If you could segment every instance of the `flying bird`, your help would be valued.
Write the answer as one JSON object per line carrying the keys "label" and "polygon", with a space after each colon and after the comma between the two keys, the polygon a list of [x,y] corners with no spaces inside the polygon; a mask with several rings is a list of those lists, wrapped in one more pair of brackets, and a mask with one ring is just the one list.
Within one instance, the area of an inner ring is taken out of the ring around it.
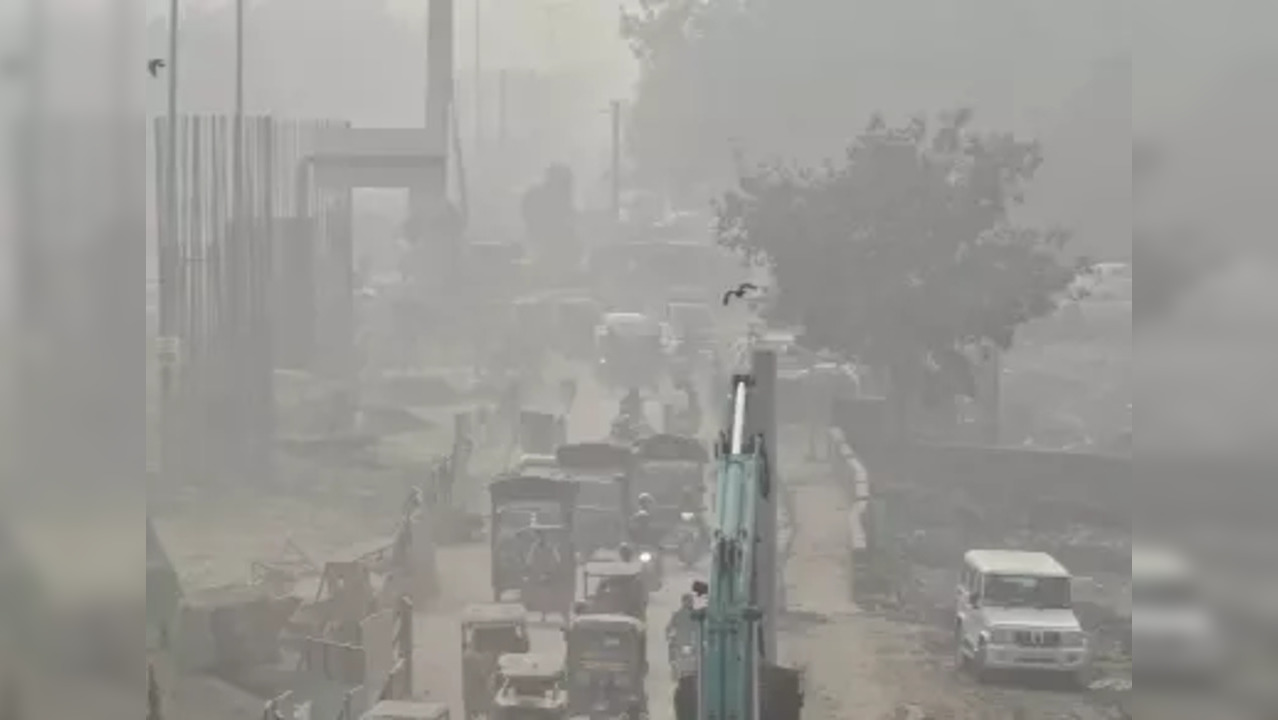
{"label": "flying bird", "polygon": [[162,58],[153,58],[147,61],[147,70],[151,77],[158,77],[159,71],[167,66],[167,62]]}
{"label": "flying bird", "polygon": [[751,283],[742,283],[736,289],[725,292],[722,299],[722,305],[727,306],[733,298],[742,299],[748,292],[754,292],[760,290],[757,286]]}

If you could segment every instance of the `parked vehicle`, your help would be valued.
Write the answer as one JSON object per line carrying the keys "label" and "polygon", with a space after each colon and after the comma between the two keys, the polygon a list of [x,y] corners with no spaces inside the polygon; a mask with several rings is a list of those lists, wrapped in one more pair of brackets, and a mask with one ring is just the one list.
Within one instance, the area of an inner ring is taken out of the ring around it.
{"label": "parked vehicle", "polygon": [[1063,673],[1082,684],[1090,665],[1090,644],[1071,603],[1071,573],[1047,553],[1006,550],[971,550],[966,553],[958,587],[954,631],[957,662],[983,681],[991,671],[1018,670]]}

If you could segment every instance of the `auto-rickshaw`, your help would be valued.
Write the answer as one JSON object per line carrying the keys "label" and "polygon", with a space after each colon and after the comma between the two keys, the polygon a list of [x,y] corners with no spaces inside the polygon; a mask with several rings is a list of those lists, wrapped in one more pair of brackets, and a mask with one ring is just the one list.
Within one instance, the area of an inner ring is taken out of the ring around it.
{"label": "auto-rickshaw", "polygon": [[566,442],[566,420],[563,415],[547,412],[522,410],[519,417],[519,445],[524,452],[529,454],[548,455],[553,454],[558,447]]}
{"label": "auto-rickshaw", "polygon": [[575,616],[566,630],[569,708],[570,715],[609,718],[625,717],[631,710],[638,710],[641,716],[647,716],[647,700],[645,681],[648,670],[645,623],[629,615],[609,614],[586,614]]}
{"label": "auto-rickshaw", "polygon": [[553,478],[559,478],[562,474],[554,454],[545,454],[529,453],[521,456],[515,465],[514,472],[519,475],[532,476],[541,476]]}
{"label": "auto-rickshaw", "polygon": [[642,563],[635,560],[627,561],[619,560],[588,561],[582,568],[586,612],[594,614],[620,614],[629,616],[641,621],[646,620],[649,593]]}
{"label": "auto-rickshaw", "polygon": [[635,449],[636,466],[630,491],[637,496],[645,492],[653,498],[652,522],[654,531],[665,543],[673,538],[674,532],[680,525],[684,496],[691,494],[700,499],[705,493],[705,469],[710,460],[708,452],[697,438],[670,434],[659,434],[641,441]]}
{"label": "auto-rickshaw", "polygon": [[[518,590],[524,607],[534,612],[568,614],[575,595],[575,551],[572,544],[576,483],[552,478],[524,475],[501,477],[489,485],[492,517],[491,545],[493,601],[501,601],[509,591]],[[559,559],[553,568],[549,569],[550,577],[531,578],[530,560],[540,549]],[[538,588],[544,588],[550,591],[530,593],[530,580]]]}
{"label": "auto-rickshaw", "polygon": [[362,720],[450,720],[450,710],[446,704],[432,702],[387,700],[379,702],[362,716]]}
{"label": "auto-rickshaw", "polygon": [[492,603],[470,605],[463,609],[461,620],[461,640],[464,710],[466,720],[488,714],[498,683],[499,659],[506,654],[527,652],[530,646],[525,608],[515,604]]}
{"label": "auto-rickshaw", "polygon": [[575,507],[573,537],[576,548],[582,559],[590,559],[599,549],[616,548],[623,541],[632,506],[629,488],[633,466],[633,454],[628,446],[610,443],[592,442],[563,445],[556,452],[557,463],[564,476],[576,483]]}
{"label": "auto-rickshaw", "polygon": [[489,720],[565,720],[568,712],[568,695],[564,681],[565,674],[562,660],[543,654],[523,653],[503,655],[500,659],[498,672],[501,682],[494,698]]}

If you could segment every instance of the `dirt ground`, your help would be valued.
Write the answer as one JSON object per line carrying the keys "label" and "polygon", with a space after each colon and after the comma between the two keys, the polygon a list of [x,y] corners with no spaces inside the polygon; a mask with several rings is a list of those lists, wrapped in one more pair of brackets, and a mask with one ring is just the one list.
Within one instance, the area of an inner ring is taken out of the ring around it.
{"label": "dirt ground", "polygon": [[786,463],[783,455],[784,480],[794,489],[798,517],[792,556],[787,564],[787,591],[792,616],[781,641],[784,661],[806,668],[806,717],[813,720],[923,718],[938,720],[999,720],[1015,718],[1026,720],[1099,720],[1110,716],[1082,694],[1048,687],[983,686],[955,671],[946,631],[935,626],[893,620],[862,611],[848,601],[852,580],[846,563],[847,501],[842,489],[836,486],[824,464]]}

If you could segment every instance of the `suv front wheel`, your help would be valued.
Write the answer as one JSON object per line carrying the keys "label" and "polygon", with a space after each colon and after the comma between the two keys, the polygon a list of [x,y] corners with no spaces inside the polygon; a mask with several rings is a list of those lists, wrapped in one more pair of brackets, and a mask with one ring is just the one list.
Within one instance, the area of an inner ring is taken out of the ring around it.
{"label": "suv front wheel", "polygon": [[953,641],[954,645],[954,662],[956,670],[961,672],[969,669],[970,660],[964,650],[964,634],[961,622],[955,624]]}
{"label": "suv front wheel", "polygon": [[965,651],[964,633],[961,624],[955,628],[955,649],[956,665],[958,670],[968,672],[979,682],[986,682],[988,675],[986,667],[986,642],[983,637],[978,640],[978,646],[970,657]]}

